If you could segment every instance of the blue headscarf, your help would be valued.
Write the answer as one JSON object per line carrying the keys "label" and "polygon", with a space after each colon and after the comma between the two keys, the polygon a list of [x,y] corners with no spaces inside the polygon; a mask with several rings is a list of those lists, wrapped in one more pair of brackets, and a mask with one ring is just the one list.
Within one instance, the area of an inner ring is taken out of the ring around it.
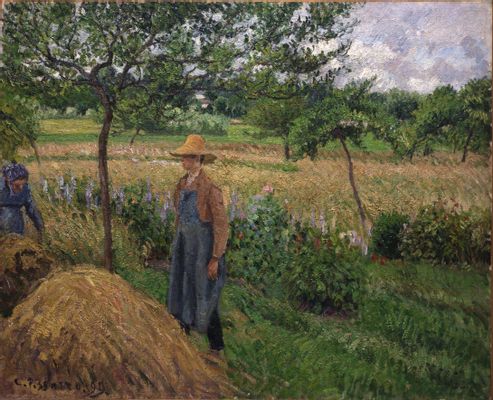
{"label": "blue headscarf", "polygon": [[2,173],[4,178],[8,181],[11,194],[13,195],[12,187],[11,182],[15,181],[15,180],[24,178],[28,179],[29,174],[26,168],[23,164],[19,164],[14,162],[6,165],[2,169]]}

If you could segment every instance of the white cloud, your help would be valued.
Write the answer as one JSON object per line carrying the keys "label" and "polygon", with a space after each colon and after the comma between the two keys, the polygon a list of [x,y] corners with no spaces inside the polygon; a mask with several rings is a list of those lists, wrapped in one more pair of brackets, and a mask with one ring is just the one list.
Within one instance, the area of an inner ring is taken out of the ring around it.
{"label": "white cloud", "polygon": [[411,78],[408,80],[407,89],[411,91],[416,91],[422,93],[427,93],[432,91],[433,89],[441,84],[441,80],[436,76],[432,76],[427,79]]}
{"label": "white cloud", "polygon": [[338,82],[345,82],[351,79],[364,78],[371,74],[377,75],[376,89],[382,90],[397,86],[422,91],[432,91],[437,85],[452,84],[457,88],[472,78],[485,76],[491,69],[491,18],[492,6],[488,3],[368,3],[363,7],[354,11],[353,15],[361,21],[352,34],[353,43],[348,55],[349,66],[353,72],[348,76],[339,78]]}

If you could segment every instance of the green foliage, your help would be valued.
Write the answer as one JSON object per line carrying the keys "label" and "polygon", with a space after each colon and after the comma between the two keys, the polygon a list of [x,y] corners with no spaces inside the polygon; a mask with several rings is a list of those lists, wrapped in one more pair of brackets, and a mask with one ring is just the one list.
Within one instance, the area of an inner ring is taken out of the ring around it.
{"label": "green foliage", "polygon": [[244,93],[234,93],[222,92],[216,93],[212,92],[208,92],[207,95],[212,101],[212,109],[214,114],[221,114],[233,118],[237,118],[242,116],[246,113],[247,107],[247,101]]}
{"label": "green foliage", "polygon": [[[191,108],[187,110],[183,110],[179,108],[163,105],[159,107],[155,104],[147,110],[135,113],[135,109],[139,105],[126,99],[118,106],[116,115],[113,126],[113,135],[119,135],[125,130],[133,128],[137,129],[149,135],[181,136],[193,133],[209,136],[226,136],[228,131],[229,122],[228,118],[222,115],[213,115]],[[97,122],[102,123],[104,116],[104,112],[100,109],[95,118]]]}
{"label": "green foliage", "polygon": [[455,90],[451,85],[438,87],[420,103],[419,107],[415,112],[415,127],[417,136],[409,153],[410,157],[419,149],[425,152],[429,151],[434,144],[439,143],[443,143],[447,140],[444,132],[444,128],[456,125],[460,119],[462,114],[462,106]]}
{"label": "green foliage", "polygon": [[274,136],[282,137],[285,146],[286,158],[289,158],[289,131],[294,120],[304,113],[305,101],[302,97],[297,96],[287,99],[276,100],[265,98],[259,99],[249,108],[245,118],[246,122],[254,126],[261,128],[260,136]]}
{"label": "green foliage", "polygon": [[191,133],[195,133],[203,135],[223,136],[227,135],[229,120],[227,117],[220,115],[212,115],[191,109],[187,111],[177,113],[175,117],[167,122],[163,127],[164,133],[171,135],[186,135]]}
{"label": "green foliage", "polygon": [[420,104],[425,96],[419,94],[414,92],[409,92],[395,88],[383,93],[371,93],[370,98],[376,110],[376,116],[375,121],[378,125],[379,129],[374,130],[376,137],[387,143],[389,143],[394,153],[401,157],[407,156],[416,139],[416,131],[414,123],[415,119],[415,113]]}
{"label": "green foliage", "polygon": [[378,125],[378,118],[375,118],[376,109],[368,94],[373,81],[365,81],[360,83],[351,83],[340,89],[330,87],[322,96],[322,100],[315,101],[307,111],[293,122],[289,137],[295,148],[297,158],[307,155],[312,159],[316,157],[319,146],[325,146],[329,141],[340,140],[349,141],[358,147],[362,147],[364,134],[377,129]]}
{"label": "green foliage", "polygon": [[416,218],[403,232],[401,251],[404,257],[411,260],[423,259],[435,264],[449,264],[458,266],[482,264],[489,264],[490,257],[491,235],[491,210],[476,210],[462,211],[458,203],[450,204],[443,200],[438,200],[431,205],[420,209]]}
{"label": "green foliage", "polygon": [[[139,244],[150,249],[150,256],[166,259],[170,257],[172,244],[174,235],[174,214],[171,209],[166,210],[165,215],[161,215],[162,207],[159,200],[150,193],[144,182],[138,184],[125,186],[123,190],[125,197],[122,207],[121,214],[123,221],[128,224],[130,230],[138,240]],[[112,206],[115,212],[118,206],[116,200],[112,200]]]}
{"label": "green foliage", "polygon": [[123,264],[117,261],[115,262],[116,268],[116,272],[135,287],[138,290],[154,298],[162,304],[166,304],[168,285],[168,275],[162,272],[159,272],[149,268],[141,268],[136,264]]}
{"label": "green foliage", "polygon": [[[109,116],[110,108],[126,127],[137,128],[166,106],[183,107],[192,103],[194,95],[198,90],[216,93],[229,100],[223,108],[230,113],[239,113],[244,96],[228,94],[232,88],[242,87],[251,96],[257,97],[263,91],[275,92],[279,75],[286,75],[284,85],[290,94],[297,93],[301,83],[300,74],[309,80],[321,77],[320,66],[336,58],[342,61],[350,43],[341,39],[336,50],[314,54],[311,48],[300,43],[310,43],[310,47],[322,42],[340,37],[356,23],[348,18],[352,7],[350,3],[307,5],[307,18],[293,18],[299,11],[299,4],[242,4],[226,3],[190,5],[169,3],[141,4],[113,4],[83,3],[79,5],[64,3],[47,4],[25,3],[10,3],[5,6],[4,36],[2,35],[4,61],[1,73],[7,79],[49,99],[53,107],[63,107],[73,96],[83,98],[86,105],[94,101],[96,91],[100,104]],[[333,79],[337,70],[330,70],[325,77]],[[315,25],[325,27],[321,30],[311,29]],[[276,84],[272,86],[263,84],[265,80]],[[56,99],[60,92],[64,98]],[[257,71],[260,64],[265,67]]]}
{"label": "green foliage", "polygon": [[364,277],[363,262],[359,253],[350,250],[347,243],[340,240],[337,234],[321,234],[320,230],[302,225],[298,223],[292,225],[289,221],[289,214],[272,194],[252,196],[249,201],[245,219],[235,218],[231,223],[229,246],[227,257],[230,275],[234,278],[243,280],[273,295],[289,300],[301,307],[319,313],[343,310],[348,311],[355,308],[362,295]]}
{"label": "green foliage", "polygon": [[227,261],[230,266],[229,272],[232,277],[244,279],[263,288],[269,288],[279,283],[280,278],[290,259],[289,248],[290,235],[289,216],[287,212],[271,193],[264,195],[257,195],[250,198],[247,205],[247,212],[244,219],[236,218],[231,222],[229,246],[230,250],[227,254]]}
{"label": "green foliage", "polygon": [[[464,120],[461,122],[457,131],[461,138],[461,144],[465,146],[469,145],[475,151],[483,153],[487,153],[491,139],[491,79],[486,77],[481,79],[472,79],[465,85],[461,89],[458,94],[460,100],[464,108]],[[467,136],[471,134],[470,143],[467,143]]]}
{"label": "green foliage", "polygon": [[[32,93],[33,96],[36,96],[43,105],[43,118],[73,118],[79,116],[85,116],[89,109],[96,109],[99,103],[99,100],[95,92],[88,86],[76,86],[74,87],[66,87],[60,92],[55,89],[57,88],[47,88],[43,93],[37,93],[35,88],[28,88],[27,91]],[[55,114],[51,116],[47,116],[48,110],[54,110],[50,112]],[[72,109],[72,112],[67,113],[67,109]]]}
{"label": "green foliage", "polygon": [[2,80],[0,80],[0,158],[7,160],[13,159],[18,148],[28,146],[34,146],[39,132],[39,125],[37,115],[37,104],[33,99],[21,95],[19,91]]}
{"label": "green foliage", "polygon": [[370,251],[391,259],[401,258],[401,255],[399,249],[401,241],[401,234],[405,224],[409,224],[409,216],[394,211],[389,213],[381,213],[377,218],[372,228]]}
{"label": "green foliage", "polygon": [[283,273],[283,280],[288,297],[304,307],[316,313],[330,313],[339,310],[350,311],[355,309],[362,298],[364,290],[364,263],[359,251],[351,251],[344,242],[340,240],[337,233],[321,235],[320,231],[305,226],[296,235],[290,267]]}

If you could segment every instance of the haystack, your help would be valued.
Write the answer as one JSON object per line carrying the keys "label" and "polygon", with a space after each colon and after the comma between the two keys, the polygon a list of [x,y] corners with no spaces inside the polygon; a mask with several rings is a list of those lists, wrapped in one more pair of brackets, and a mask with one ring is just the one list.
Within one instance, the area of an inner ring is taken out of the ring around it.
{"label": "haystack", "polygon": [[53,265],[53,260],[45,254],[43,250],[37,243],[30,239],[16,234],[8,234],[10,235],[0,236],[0,313],[5,316],[10,314],[12,310],[20,300],[27,296],[39,283],[40,279],[47,275]]}
{"label": "haystack", "polygon": [[49,398],[71,396],[98,395],[102,398],[212,398],[232,397],[232,390],[222,369],[210,366],[190,343],[174,318],[168,314],[165,307],[132,287],[122,278],[103,269],[81,264],[72,270],[52,274],[32,293],[16,307],[0,335],[0,399],[4,395],[31,393]]}

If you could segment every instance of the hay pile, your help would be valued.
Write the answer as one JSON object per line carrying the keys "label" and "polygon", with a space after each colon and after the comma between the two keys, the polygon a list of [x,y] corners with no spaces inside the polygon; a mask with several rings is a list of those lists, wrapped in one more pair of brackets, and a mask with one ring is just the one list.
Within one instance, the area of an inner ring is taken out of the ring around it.
{"label": "hay pile", "polygon": [[225,377],[224,372],[205,363],[198,352],[188,341],[175,319],[168,314],[165,307],[131,287],[125,280],[100,268],[82,264],[69,271],[53,273],[24,301],[17,306],[0,334],[0,395],[32,393],[50,396],[68,395],[81,397],[88,394],[119,398],[218,398],[232,396],[232,390]]}
{"label": "hay pile", "polygon": [[39,280],[48,274],[53,264],[53,260],[45,254],[43,250],[37,243],[30,239],[16,234],[8,234],[10,235],[0,236],[0,313],[5,316],[10,315],[11,312],[21,299],[25,297],[39,284]]}

